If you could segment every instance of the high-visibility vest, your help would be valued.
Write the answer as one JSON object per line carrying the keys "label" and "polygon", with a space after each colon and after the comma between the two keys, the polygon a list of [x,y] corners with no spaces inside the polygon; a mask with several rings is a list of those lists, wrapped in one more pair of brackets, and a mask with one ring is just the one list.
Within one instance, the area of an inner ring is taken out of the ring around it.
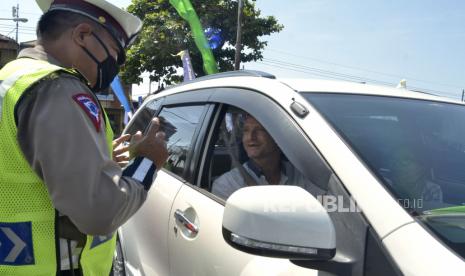
{"label": "high-visibility vest", "polygon": [[[15,107],[22,94],[30,87],[45,77],[58,77],[59,73],[64,71],[76,75],[76,72],[56,66],[44,61],[27,58],[20,58],[9,63],[0,70],[0,275],[34,275],[47,276],[56,275],[59,268],[60,257],[58,253],[59,239],[57,231],[58,213],[54,208],[50,199],[46,186],[33,170],[25,158],[17,140],[17,127],[15,121]],[[96,276],[109,275],[111,268],[116,241],[116,235],[88,237],[80,257],[80,265],[84,276]],[[106,122],[106,136],[110,154],[112,153],[112,145],[113,133],[104,110],[102,109]]]}

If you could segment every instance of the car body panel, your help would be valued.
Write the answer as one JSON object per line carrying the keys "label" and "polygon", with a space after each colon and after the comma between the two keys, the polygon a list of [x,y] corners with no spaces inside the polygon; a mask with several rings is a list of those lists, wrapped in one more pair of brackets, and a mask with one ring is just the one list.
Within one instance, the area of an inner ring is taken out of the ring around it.
{"label": "car body panel", "polygon": [[424,228],[415,222],[404,225],[384,238],[383,242],[393,258],[405,275],[423,275],[427,276],[446,275],[462,275],[465,270],[465,262],[459,257],[453,253],[433,236]]}
{"label": "car body panel", "polygon": [[[230,276],[237,275],[271,276],[276,275],[311,275],[317,272],[311,270],[299,267],[291,263],[289,260],[260,257],[238,251],[227,244],[222,237],[222,221],[224,206],[213,200],[208,198],[194,188],[184,184],[176,197],[171,212],[169,226],[169,237],[170,275],[174,276],[193,275],[213,276],[218,275]],[[177,209],[187,213],[189,212],[194,215],[191,217],[199,228],[198,234],[192,237],[184,234],[182,227],[178,224],[174,218],[174,213]]]}
{"label": "car body panel", "polygon": [[278,80],[288,85],[297,91],[306,92],[319,92],[342,93],[348,93],[369,95],[373,95],[395,97],[420,99],[462,104],[462,102],[448,98],[436,96],[431,94],[409,90],[404,88],[400,88],[377,85],[344,81],[337,81],[318,79],[280,79]]}
{"label": "car body panel", "polygon": [[134,216],[125,224],[121,228],[123,248],[128,275],[169,275],[169,270],[168,245],[168,225],[170,210],[176,195],[182,186],[182,182],[176,179],[170,174],[160,169],[151,188],[148,193],[146,201]]}

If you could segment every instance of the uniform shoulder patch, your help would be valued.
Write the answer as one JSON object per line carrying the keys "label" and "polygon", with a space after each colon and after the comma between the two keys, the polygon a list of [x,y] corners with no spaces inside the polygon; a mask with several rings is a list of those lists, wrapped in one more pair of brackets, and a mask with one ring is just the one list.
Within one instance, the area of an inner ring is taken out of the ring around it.
{"label": "uniform shoulder patch", "polygon": [[81,107],[91,120],[95,127],[98,133],[100,131],[101,121],[102,115],[101,117],[101,112],[99,107],[93,98],[89,95],[84,93],[80,93],[72,96],[75,102]]}

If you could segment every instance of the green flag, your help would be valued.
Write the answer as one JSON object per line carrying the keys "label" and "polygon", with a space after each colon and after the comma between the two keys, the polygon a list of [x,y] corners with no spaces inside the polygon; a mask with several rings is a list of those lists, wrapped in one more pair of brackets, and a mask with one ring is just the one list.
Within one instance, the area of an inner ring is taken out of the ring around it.
{"label": "green flag", "polygon": [[437,209],[436,209],[425,211],[425,213],[427,212],[430,214],[436,215],[447,214],[465,214],[465,206],[461,205],[457,206],[455,206]]}
{"label": "green flag", "polygon": [[210,74],[217,73],[218,71],[217,65],[208,43],[205,37],[202,26],[196,13],[189,0],[169,0],[170,4],[175,8],[180,16],[189,23],[194,39],[195,43],[202,55],[203,63],[204,70],[206,74]]}

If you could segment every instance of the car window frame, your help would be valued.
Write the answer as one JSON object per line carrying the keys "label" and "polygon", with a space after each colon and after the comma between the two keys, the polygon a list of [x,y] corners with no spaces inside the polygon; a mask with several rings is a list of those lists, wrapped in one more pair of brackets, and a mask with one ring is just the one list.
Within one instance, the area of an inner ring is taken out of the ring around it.
{"label": "car window frame", "polygon": [[[258,120],[268,131],[278,145],[288,144],[287,148],[283,151],[288,158],[294,165],[301,172],[309,179],[315,183],[314,178],[320,183],[327,183],[331,175],[332,171],[311,141],[287,111],[278,103],[266,95],[258,91],[246,88],[218,87],[216,88],[211,88],[212,92],[208,102],[224,105],[233,106],[248,112]],[[316,176],[311,175],[304,169],[310,166],[320,171],[322,175]],[[198,168],[204,170],[206,158],[205,153],[197,166]],[[202,179],[196,178],[196,186],[200,187]],[[207,135],[210,140],[204,142],[209,146],[211,142],[211,135]],[[276,122],[270,121],[271,116],[278,121]],[[292,131],[284,133],[283,128]],[[292,152],[288,152],[288,148],[292,148]],[[216,113],[222,112],[222,109],[216,111]],[[211,132],[216,129],[210,129]],[[256,102],[260,102],[259,106]]]}
{"label": "car window frame", "polygon": [[[403,275],[399,267],[393,258],[384,245],[382,241],[373,228],[369,225],[367,232],[365,254],[364,266],[363,270],[364,274],[369,275],[378,275],[382,276],[395,275]],[[368,261],[372,261],[374,263],[369,263]]]}
{"label": "car window frame", "polygon": [[208,128],[202,144],[201,154],[199,155],[199,159],[197,159],[197,170],[198,174],[196,175],[195,184],[193,188],[195,189],[207,197],[215,201],[224,206],[226,201],[222,198],[215,195],[206,189],[203,184],[202,181],[206,176],[208,169],[206,169],[206,165],[211,158],[213,153],[213,149],[212,144],[215,141],[218,134],[216,131],[219,127],[222,122],[224,115],[227,110],[228,106],[222,103],[215,103],[215,111],[212,115],[210,119],[209,124],[207,121]]}
{"label": "car window frame", "polygon": [[210,123],[213,119],[218,109],[218,105],[212,103],[208,103],[208,106],[206,110],[205,115],[203,118],[202,124],[199,129],[197,136],[196,142],[194,146],[195,150],[192,155],[190,160],[188,169],[186,179],[188,179],[188,183],[197,190],[198,186],[195,185],[197,177],[201,174],[201,171],[197,169],[199,162],[203,152],[207,146],[206,142],[211,128],[212,127]]}
{"label": "car window frame", "polygon": [[177,179],[184,184],[194,187],[195,186],[191,184],[193,181],[192,175],[195,168],[195,164],[192,159],[197,155],[198,147],[202,143],[204,134],[201,132],[205,127],[205,125],[211,115],[212,105],[208,100],[213,92],[208,89],[198,89],[194,90],[185,91],[170,95],[165,95],[157,99],[163,98],[163,101],[155,116],[159,116],[160,112],[166,107],[188,106],[197,105],[204,105],[204,109],[198,124],[194,133],[191,149],[189,151],[185,167],[181,177],[164,168],[160,168],[164,172]]}
{"label": "car window frame", "polygon": [[[153,115],[152,118],[157,116],[160,111],[162,108],[164,103],[165,97],[158,97],[160,98],[155,98],[151,99],[145,103],[141,106],[139,108],[135,113],[129,122],[128,125],[126,125],[122,133],[122,135],[127,134],[129,129],[134,125],[136,120],[135,119],[145,110],[146,106],[154,102],[160,101],[160,106]],[[145,128],[140,130],[141,132],[145,132],[146,127],[147,129],[148,123],[148,121]]]}
{"label": "car window frame", "polygon": [[183,170],[182,175],[178,175],[168,170],[163,167],[160,169],[183,182],[189,181],[187,172],[191,165],[190,165],[192,157],[195,151],[195,147],[197,143],[199,131],[204,123],[205,117],[209,109],[209,104],[200,102],[199,103],[193,102],[192,103],[170,104],[161,105],[160,109],[155,116],[159,116],[163,109],[168,108],[174,108],[188,106],[202,106],[203,108],[202,112],[199,119],[199,123],[196,125],[195,130],[193,134],[192,139]]}

